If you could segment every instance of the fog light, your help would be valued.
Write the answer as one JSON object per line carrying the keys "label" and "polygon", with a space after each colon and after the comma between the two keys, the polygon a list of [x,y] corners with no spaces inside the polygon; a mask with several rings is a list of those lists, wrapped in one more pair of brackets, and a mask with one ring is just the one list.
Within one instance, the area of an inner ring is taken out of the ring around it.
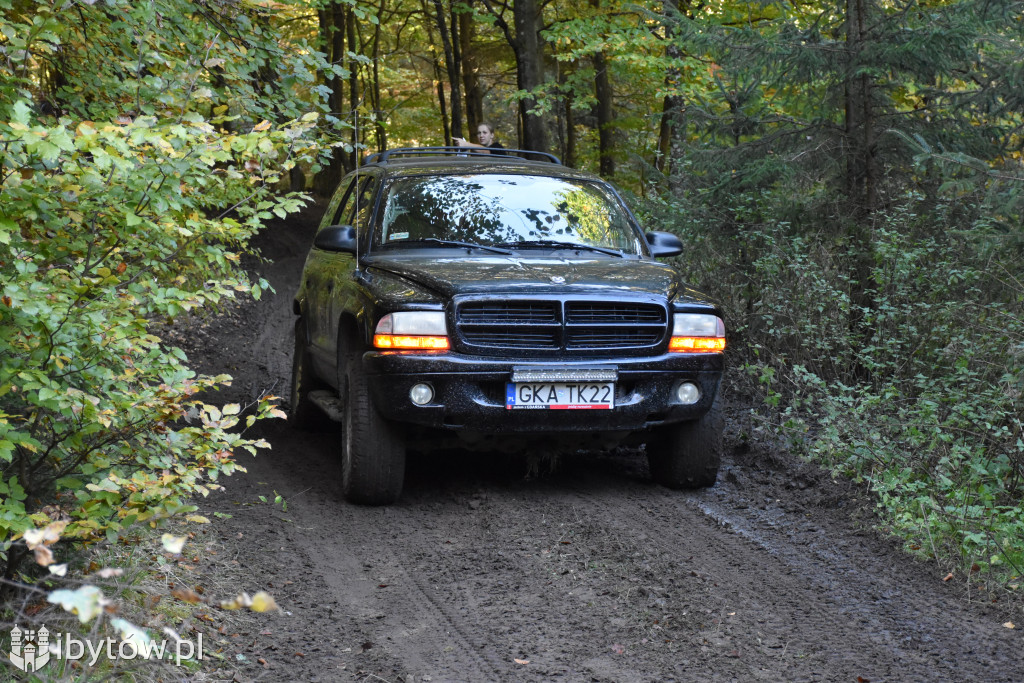
{"label": "fog light", "polygon": [[700,391],[697,386],[688,382],[680,384],[677,388],[677,398],[679,402],[685,405],[689,405],[697,403],[700,398]]}
{"label": "fog light", "polygon": [[411,388],[409,396],[412,402],[417,405],[422,406],[428,404],[433,400],[434,394],[433,388],[428,384],[422,383],[418,383]]}

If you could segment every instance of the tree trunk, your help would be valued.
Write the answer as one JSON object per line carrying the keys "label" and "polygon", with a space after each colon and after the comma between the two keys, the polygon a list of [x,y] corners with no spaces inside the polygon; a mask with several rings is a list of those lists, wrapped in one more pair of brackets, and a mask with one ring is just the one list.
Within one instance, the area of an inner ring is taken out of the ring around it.
{"label": "tree trunk", "polygon": [[[542,45],[539,35],[541,21],[539,8],[536,0],[515,0],[513,8],[515,28],[515,36],[513,44],[517,65],[517,88],[522,91],[531,92],[544,84]],[[522,145],[525,149],[547,152],[549,147],[547,131],[542,115],[530,112],[536,105],[536,99],[530,95],[519,100],[519,116],[522,127]]]}
{"label": "tree trunk", "polygon": [[[856,347],[864,335],[862,328],[866,313],[876,307],[870,284],[871,273],[874,265],[870,226],[876,203],[874,144],[874,111],[872,101],[872,82],[867,74],[858,74],[864,67],[865,44],[868,39],[865,29],[868,0],[846,0],[846,74],[844,85],[846,160],[845,190],[848,213],[846,232],[850,286],[851,310],[849,322],[849,344]],[[870,378],[871,370],[856,361],[850,369],[851,375],[846,381],[864,381]]]}
{"label": "tree trunk", "polygon": [[867,74],[854,75],[863,66],[861,61],[865,51],[866,33],[866,0],[846,0],[846,40],[847,74],[844,82],[846,158],[846,171],[845,188],[847,201],[858,217],[866,216],[876,208],[877,199],[876,194],[874,147],[874,112],[872,104],[872,82]]}
{"label": "tree trunk", "polygon": [[[321,41],[329,60],[333,64],[344,64],[345,47],[344,10],[342,5],[336,5],[330,8],[318,12]],[[329,162],[314,178],[314,191],[323,196],[328,196],[334,191],[345,172],[345,153],[336,147]],[[328,104],[331,114],[343,120],[345,82],[343,77],[333,73],[325,82],[329,89]]]}
{"label": "tree trunk", "polygon": [[607,60],[603,52],[598,52],[593,57],[595,72],[595,97],[597,101],[597,112],[599,147],[599,173],[604,177],[611,177],[615,171],[615,166],[613,154],[613,133],[612,124],[613,120],[612,91],[607,72]]}
{"label": "tree trunk", "polygon": [[345,168],[347,172],[355,169],[359,142],[359,111],[360,99],[358,79],[359,62],[353,57],[361,51],[356,36],[357,18],[353,10],[349,7],[345,12],[345,21],[348,39],[348,51],[352,56],[348,59],[349,81],[349,101],[351,108],[351,116],[352,128],[350,137],[351,149],[345,156]]}
{"label": "tree trunk", "polygon": [[566,136],[563,163],[571,168],[575,168],[577,163],[577,138],[575,118],[572,105],[573,101],[571,95],[564,98]]}
{"label": "tree trunk", "polygon": [[[445,65],[450,86],[451,106],[451,126],[450,135],[454,137],[463,137],[463,132],[461,89],[459,70],[460,64],[454,47],[444,9],[441,0],[433,0],[436,21],[445,57]],[[450,143],[450,136],[446,134],[446,144]],[[443,95],[443,85],[439,90]],[[454,22],[451,28],[455,29]]]}
{"label": "tree trunk", "polygon": [[380,79],[379,69],[381,28],[384,18],[386,0],[380,0],[374,32],[373,45],[373,67],[372,71],[373,81],[372,88],[370,93],[373,105],[376,148],[379,153],[387,149],[387,132],[385,119],[386,115],[381,106]]}
{"label": "tree trunk", "polygon": [[[654,165],[659,171],[671,178],[673,170],[673,160],[680,158],[684,152],[685,116],[685,101],[682,96],[670,94],[664,97],[659,130],[658,150]],[[666,55],[673,63],[682,59],[682,53],[674,40],[675,32],[673,28],[680,15],[679,0],[664,0],[663,13],[667,39]],[[682,75],[678,67],[674,65],[668,69],[665,79],[666,89],[670,90],[680,84]],[[688,0],[683,6],[690,16]]]}
{"label": "tree trunk", "polygon": [[462,65],[462,74],[465,93],[465,101],[468,129],[471,135],[476,131],[480,123],[484,121],[483,110],[483,97],[478,75],[479,65],[473,41],[475,33],[475,26],[472,13],[463,12],[458,15],[459,31],[459,43],[461,47]]}
{"label": "tree trunk", "polygon": [[[602,176],[608,178],[614,175],[615,167],[612,147],[613,143],[613,95],[607,69],[608,61],[603,51],[599,51],[594,54],[592,59],[595,72],[594,87],[595,98],[597,102],[597,114],[599,145],[599,171]],[[591,0],[591,6],[595,11],[600,9],[600,0]]]}

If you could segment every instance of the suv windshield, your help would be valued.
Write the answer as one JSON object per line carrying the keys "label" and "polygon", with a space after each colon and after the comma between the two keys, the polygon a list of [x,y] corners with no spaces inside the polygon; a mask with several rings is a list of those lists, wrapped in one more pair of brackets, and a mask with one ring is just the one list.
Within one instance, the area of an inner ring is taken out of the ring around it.
{"label": "suv windshield", "polygon": [[479,174],[473,175],[418,176],[396,179],[386,190],[382,220],[375,234],[374,245],[392,247],[423,240],[441,240],[492,246],[530,247],[531,242],[554,249],[563,244],[605,248],[629,254],[641,254],[641,244],[638,235],[617,199],[598,183],[573,179],[511,174]]}

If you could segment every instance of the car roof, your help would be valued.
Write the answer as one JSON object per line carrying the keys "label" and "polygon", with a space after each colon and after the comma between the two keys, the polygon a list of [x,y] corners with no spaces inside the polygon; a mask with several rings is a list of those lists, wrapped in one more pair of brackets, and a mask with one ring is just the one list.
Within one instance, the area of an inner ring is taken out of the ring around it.
{"label": "car roof", "polygon": [[502,149],[489,152],[473,148],[447,147],[420,147],[416,148],[399,148],[369,155],[361,169],[382,168],[389,174],[402,175],[434,174],[509,173],[517,174],[534,173],[541,175],[592,180],[601,180],[594,175],[566,167],[554,155],[526,150]]}

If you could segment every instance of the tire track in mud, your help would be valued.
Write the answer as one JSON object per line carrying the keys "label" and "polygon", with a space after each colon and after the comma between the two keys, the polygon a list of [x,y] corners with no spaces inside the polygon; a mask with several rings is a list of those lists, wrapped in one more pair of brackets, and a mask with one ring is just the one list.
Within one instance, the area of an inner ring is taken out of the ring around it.
{"label": "tire track in mud", "polygon": [[[472,633],[486,633],[485,625],[465,619],[447,607],[449,595],[433,590],[416,565],[416,557],[428,555],[432,537],[422,521],[429,525],[430,515],[412,516],[418,511],[401,508],[365,508],[339,501],[340,475],[328,457],[318,453],[305,463],[297,463],[283,472],[282,463],[263,462],[252,469],[257,476],[275,480],[286,500],[292,499],[288,513],[294,523],[291,543],[301,546],[327,584],[334,598],[369,639],[363,648],[374,653],[378,647],[386,651],[389,659],[418,680],[426,674],[442,681],[477,681],[500,680],[501,665],[490,655],[498,646]],[[291,493],[310,480],[308,469],[320,474],[307,501]]]}
{"label": "tire track in mud", "polygon": [[[796,547],[776,532],[777,541],[709,498],[709,492],[675,494],[661,489],[628,484],[615,501],[592,494],[586,487],[573,487],[573,492],[611,528],[644,530],[645,540],[679,562],[685,554],[697,577],[711,583],[725,609],[762,615],[760,623],[747,622],[747,627],[757,634],[790,632],[787,648],[795,644],[811,656],[786,664],[785,680],[815,679],[814,663],[827,659],[829,668],[843,667],[850,676],[878,680],[1020,680],[1013,674],[994,674],[992,670],[1012,669],[1020,664],[1003,653],[1014,653],[1016,643],[996,626],[980,624],[969,614],[960,611],[954,597],[948,600],[918,591],[907,599],[908,587],[886,575],[910,562],[878,563],[870,553],[860,553],[860,562],[874,565],[863,567],[837,549]],[[805,609],[789,604],[790,617],[771,601],[776,594],[787,603],[805,603]],[[714,562],[715,557],[739,559]],[[970,643],[983,647],[972,650]]]}
{"label": "tire track in mud", "polygon": [[[416,603],[418,613],[428,615],[437,627],[427,633],[426,646],[421,649],[425,652],[442,652],[445,656],[433,658],[434,664],[443,664],[444,670],[433,669],[429,675],[447,680],[468,682],[501,679],[507,668],[498,661],[495,653],[501,645],[479,635],[488,631],[485,625],[462,618],[448,607],[451,596],[435,591],[417,569],[409,570],[393,553],[389,553],[392,569],[399,574],[395,585],[396,589],[402,590],[402,599]],[[447,638],[456,642],[454,647],[440,647]],[[449,652],[453,655],[449,661]],[[408,610],[408,602],[404,609]]]}

